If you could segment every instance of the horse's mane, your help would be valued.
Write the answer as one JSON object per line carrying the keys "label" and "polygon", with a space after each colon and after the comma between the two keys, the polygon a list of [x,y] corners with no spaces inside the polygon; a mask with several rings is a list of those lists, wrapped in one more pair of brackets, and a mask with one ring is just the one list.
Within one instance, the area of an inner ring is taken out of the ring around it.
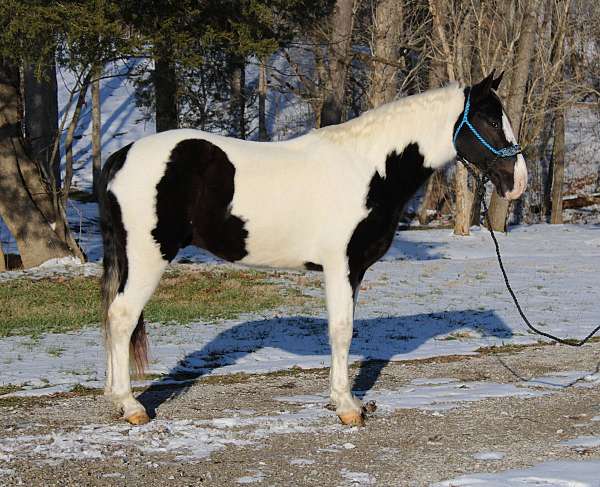
{"label": "horse's mane", "polygon": [[335,142],[339,142],[361,136],[367,136],[375,131],[385,130],[386,125],[390,123],[397,123],[405,118],[418,116],[425,109],[430,112],[435,106],[449,101],[449,97],[459,92],[461,88],[457,82],[453,82],[443,87],[429,90],[422,93],[401,98],[365,112],[358,117],[338,125],[329,126],[312,131],[311,134],[322,137]]}

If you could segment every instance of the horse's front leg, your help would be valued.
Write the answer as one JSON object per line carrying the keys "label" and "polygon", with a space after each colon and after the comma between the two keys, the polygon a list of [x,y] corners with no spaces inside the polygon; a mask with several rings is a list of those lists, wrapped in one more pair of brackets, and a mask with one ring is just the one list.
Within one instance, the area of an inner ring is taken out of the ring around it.
{"label": "horse's front leg", "polygon": [[329,330],[329,337],[332,354],[330,373],[330,398],[342,423],[350,425],[363,425],[362,403],[352,395],[348,374],[348,357],[353,331],[353,320],[354,308],[353,291],[348,278],[348,268],[346,262],[335,265],[324,266]]}

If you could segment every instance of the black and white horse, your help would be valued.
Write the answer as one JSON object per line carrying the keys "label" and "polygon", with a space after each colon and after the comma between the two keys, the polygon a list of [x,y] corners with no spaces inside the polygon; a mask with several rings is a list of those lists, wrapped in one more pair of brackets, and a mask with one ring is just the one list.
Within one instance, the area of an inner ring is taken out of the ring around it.
{"label": "black and white horse", "polygon": [[389,103],[341,125],[323,128],[286,142],[267,143],[249,142],[189,129],[175,130],[148,136],[114,153],[106,163],[102,175],[100,205],[104,250],[103,298],[107,359],[106,395],[110,396],[131,424],[142,424],[150,420],[143,406],[132,396],[129,367],[130,351],[136,364],[142,368],[146,359],[146,341],[142,311],[157,286],[165,268],[183,246],[194,244],[225,260],[253,266],[320,270],[324,271],[331,348],[330,395],[338,416],[345,425],[362,423],[362,405],[351,393],[347,371],[355,302],[365,271],[389,250],[403,207],[432,173],[457,157],[457,153],[478,167],[485,168],[500,194],[509,199],[518,198],[526,188],[527,172],[524,159],[515,149],[515,136],[495,90],[501,80],[491,75],[478,84],[467,88],[454,84]]}

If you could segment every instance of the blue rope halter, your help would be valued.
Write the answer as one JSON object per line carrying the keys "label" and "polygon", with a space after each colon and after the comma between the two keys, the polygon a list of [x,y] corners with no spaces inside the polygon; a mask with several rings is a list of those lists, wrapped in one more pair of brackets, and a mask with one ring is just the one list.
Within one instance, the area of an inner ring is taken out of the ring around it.
{"label": "blue rope halter", "polygon": [[499,149],[497,149],[490,145],[470,122],[468,118],[470,107],[470,90],[465,105],[462,119],[453,136],[453,144],[458,154],[458,150],[456,146],[456,141],[460,131],[466,125],[477,139],[486,149],[499,158],[505,158],[514,156],[522,152],[521,147],[517,144],[511,144],[510,146]]}

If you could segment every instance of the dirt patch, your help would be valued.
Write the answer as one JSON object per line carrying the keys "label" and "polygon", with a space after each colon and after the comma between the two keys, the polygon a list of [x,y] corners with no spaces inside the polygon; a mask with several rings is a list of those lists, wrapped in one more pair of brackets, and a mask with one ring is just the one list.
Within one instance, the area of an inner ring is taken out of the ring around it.
{"label": "dirt patch", "polygon": [[[326,369],[300,369],[261,375],[240,374],[199,380],[180,395],[174,394],[156,410],[156,417],[145,430],[125,426],[104,398],[90,390],[75,390],[71,393],[0,404],[0,482],[7,485],[103,485],[236,485],[241,482],[263,485],[396,485],[419,486],[469,473],[520,468],[555,459],[600,459],[599,447],[566,447],[563,442],[572,438],[600,436],[600,386],[587,382],[573,370],[595,370],[600,362],[600,346],[593,344],[576,350],[564,347],[520,347],[474,356],[460,356],[405,362],[368,361],[352,368],[355,378],[365,377],[375,384],[367,394],[379,394],[380,407],[364,428],[347,428],[339,425],[334,414],[323,408],[328,381]],[[448,398],[437,398],[436,391],[447,389],[454,394],[491,390],[495,395],[459,401],[446,408]],[[386,407],[386,397],[397,394],[397,401],[434,394],[426,405]],[[29,438],[27,448],[18,450],[14,438]],[[480,452],[496,452],[498,459],[482,460]],[[145,394],[150,403],[158,390]],[[504,388],[513,388],[504,395],[496,393]],[[8,440],[15,451],[5,451]],[[193,457],[206,448],[206,456]],[[185,449],[185,441],[191,442],[192,450]],[[355,390],[361,391],[361,383],[355,383]],[[543,375],[544,381],[532,381]]]}

